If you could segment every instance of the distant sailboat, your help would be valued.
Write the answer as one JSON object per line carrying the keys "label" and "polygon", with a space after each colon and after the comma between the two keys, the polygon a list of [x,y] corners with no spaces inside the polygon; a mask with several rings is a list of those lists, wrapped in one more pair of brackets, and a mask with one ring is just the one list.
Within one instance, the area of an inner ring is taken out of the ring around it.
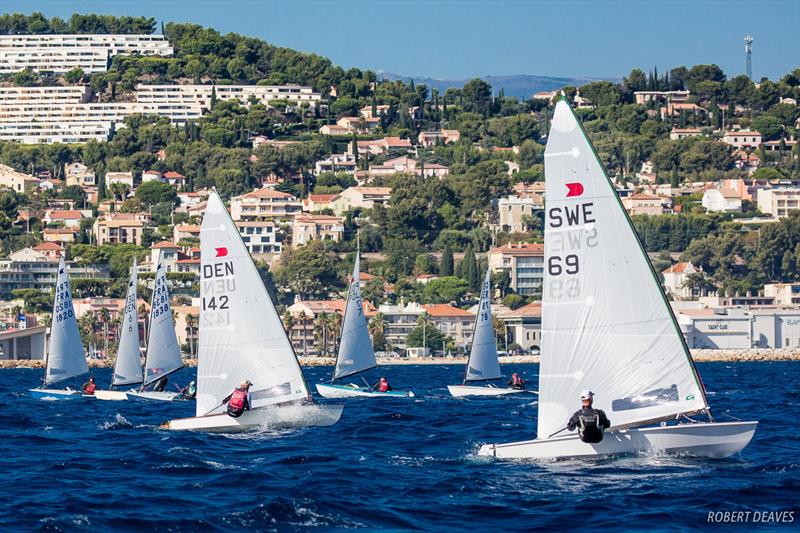
{"label": "distant sailboat", "polygon": [[127,290],[124,310],[120,326],[119,344],[111,384],[112,390],[95,390],[95,397],[99,400],[128,400],[128,395],[124,391],[112,389],[121,387],[140,384],[143,380],[141,361],[140,340],[138,324],[138,315],[136,306],[137,298],[137,285],[138,281],[136,260],[134,259],[130,272],[129,284]]}
{"label": "distant sailboat", "polygon": [[[44,383],[45,387],[79,376],[88,372],[88,368],[73,306],[71,287],[63,255],[59,262],[55,295],[52,317],[49,351],[47,357]],[[40,399],[70,399],[83,397],[81,391],[67,389],[63,390],[42,388],[30,389],[32,397]]]}
{"label": "distant sailboat", "polygon": [[[505,444],[487,444],[478,453],[499,458],[556,458],[621,454],[654,450],[724,458],[738,452],[750,442],[758,422],[698,422],[687,418],[695,414],[710,413],[706,395],[693,361],[662,288],[614,188],[569,104],[563,99],[557,103],[545,152],[546,198],[545,242],[545,272],[537,439]],[[613,424],[599,444],[582,442],[575,432],[564,434],[569,416],[580,407],[580,390],[595,391],[595,407],[604,410]]]}
{"label": "distant sailboat", "polygon": [[144,367],[144,380],[139,391],[133,390],[128,392],[129,397],[152,400],[167,401],[173,401],[181,395],[177,392],[157,391],[148,391],[144,389],[159,380],[183,368],[183,363],[179,344],[177,340],[170,302],[166,270],[161,253],[159,253],[153,290],[151,298],[150,323],[146,357]]}
{"label": "distant sailboat", "polygon": [[366,387],[353,384],[342,385],[334,383],[340,379],[354,376],[358,374],[377,367],[376,358],[363,309],[360,284],[360,254],[357,250],[346,303],[345,312],[341,333],[341,340],[338,352],[336,366],[334,370],[332,384],[316,384],[318,393],[324,397],[329,398],[364,397],[414,397],[413,391],[395,391],[379,392],[370,387]]}
{"label": "distant sailboat", "polygon": [[[300,366],[276,309],[267,292],[259,273],[222,201],[215,191],[209,196],[201,228],[201,311],[199,329],[198,367],[196,417],[168,421],[162,425],[162,429],[216,432],[237,432],[260,426],[283,427],[327,426],[336,423],[341,416],[342,406],[314,404]],[[251,381],[252,409],[235,419],[226,414],[223,399],[245,380]]]}
{"label": "distant sailboat", "polygon": [[492,385],[469,385],[473,383],[485,383],[502,378],[496,346],[496,338],[493,325],[490,300],[491,292],[491,274],[488,268],[482,285],[478,311],[476,316],[471,348],[462,385],[449,385],[448,389],[452,396],[456,397],[471,396],[498,396],[526,392],[521,389],[503,388]]}

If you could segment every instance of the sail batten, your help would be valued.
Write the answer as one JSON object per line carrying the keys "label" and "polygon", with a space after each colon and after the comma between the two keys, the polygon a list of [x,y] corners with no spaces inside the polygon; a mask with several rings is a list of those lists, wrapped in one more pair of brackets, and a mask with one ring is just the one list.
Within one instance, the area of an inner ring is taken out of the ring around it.
{"label": "sail batten", "polygon": [[707,404],[688,352],[669,306],[614,188],[569,104],[562,100],[557,103],[545,153],[545,246],[538,435],[542,438],[560,430],[580,404],[580,390],[590,389],[595,392],[595,405],[606,411],[615,427],[630,427],[706,409]]}
{"label": "sail batten", "polygon": [[150,324],[144,373],[143,387],[148,385],[183,368],[181,353],[175,330],[169,298],[169,293],[166,275],[166,268],[159,253],[153,290],[151,297]]}
{"label": "sail batten", "polygon": [[125,302],[125,306],[121,323],[119,343],[112,381],[112,386],[124,386],[142,383],[143,379],[141,362],[140,339],[138,325],[138,316],[136,307],[137,295],[137,268],[135,259],[131,269]]}
{"label": "sail batten", "polygon": [[45,384],[50,385],[88,372],[88,368],[73,306],[71,286],[67,272],[63,255],[59,262],[51,325],[50,342],[45,373]]}
{"label": "sail batten", "polygon": [[360,285],[360,252],[357,250],[349,286],[336,365],[333,376],[335,380],[354,375],[377,367],[377,362],[365,317]]}
{"label": "sail batten", "polygon": [[251,394],[254,408],[305,399],[310,395],[296,356],[273,303],[268,294],[259,273],[222,201],[216,192],[211,192],[201,226],[201,274],[200,287],[201,305],[199,323],[197,395],[196,414],[202,416],[216,412],[225,396],[246,379],[252,382]]}
{"label": "sail batten", "polygon": [[475,322],[471,348],[466,369],[464,383],[499,379],[502,375],[499,364],[496,346],[496,340],[492,318],[491,303],[491,273],[488,268],[481,289],[481,294]]}

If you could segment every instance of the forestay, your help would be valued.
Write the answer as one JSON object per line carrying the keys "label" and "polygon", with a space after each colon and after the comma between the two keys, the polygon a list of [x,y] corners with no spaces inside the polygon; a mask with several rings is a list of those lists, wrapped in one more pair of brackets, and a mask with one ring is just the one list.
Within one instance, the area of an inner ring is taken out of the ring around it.
{"label": "forestay", "polygon": [[222,201],[216,192],[212,192],[208,200],[201,228],[201,306],[199,332],[197,416],[204,416],[221,405],[222,399],[244,380],[252,381],[251,394],[254,408],[310,397],[302,372],[274,305],[267,292],[258,271]]}
{"label": "forestay", "polygon": [[465,382],[497,379],[502,376],[498,360],[495,335],[492,318],[490,297],[491,291],[491,284],[490,271],[488,268],[482,285],[481,294],[477,313],[472,345],[465,375]]}
{"label": "forestay", "polygon": [[112,386],[132,385],[142,383],[142,374],[138,317],[136,305],[137,299],[137,266],[134,258],[130,273],[129,283],[126,295],[125,307],[121,325],[119,343],[112,381]]}
{"label": "forestay", "polygon": [[333,379],[338,379],[371,369],[377,366],[377,362],[368,329],[368,325],[364,313],[360,284],[360,254],[357,252],[350,284],[341,334],[341,340]]}
{"label": "forestay", "polygon": [[169,294],[165,266],[159,255],[151,302],[150,327],[145,365],[145,375],[144,386],[151,384],[164,376],[175,372],[183,367],[180,349],[176,335],[169,298]]}
{"label": "forestay", "polygon": [[589,389],[595,392],[595,406],[605,410],[615,427],[633,425],[705,409],[707,405],[703,391],[671,310],[612,184],[608,178],[569,104],[563,101],[557,102],[545,153],[546,199],[542,347],[538,417],[538,438],[545,438],[563,428],[571,414],[580,407],[580,390]]}
{"label": "forestay", "polygon": [[45,384],[48,385],[68,379],[88,372],[88,365],[86,361],[73,305],[71,287],[66,270],[64,257],[62,256],[59,263],[51,327],[50,341],[45,378]]}

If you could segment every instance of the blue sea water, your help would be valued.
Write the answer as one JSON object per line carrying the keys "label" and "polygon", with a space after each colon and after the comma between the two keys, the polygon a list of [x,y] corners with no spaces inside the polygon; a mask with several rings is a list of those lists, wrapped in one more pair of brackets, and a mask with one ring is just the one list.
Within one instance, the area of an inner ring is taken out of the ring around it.
{"label": "blue sea water", "polygon": [[[543,463],[505,463],[475,456],[481,443],[529,439],[535,434],[537,396],[529,394],[503,398],[453,399],[444,386],[459,382],[464,368],[458,365],[392,366],[383,368],[397,389],[411,386],[418,396],[411,400],[347,400],[341,421],[333,427],[228,436],[163,432],[157,426],[166,419],[193,415],[193,403],[104,402],[95,400],[45,401],[30,399],[26,390],[39,384],[41,370],[0,370],[0,529],[55,531],[105,530],[212,531],[234,530],[377,529],[442,531],[465,530],[559,530],[594,528],[640,530],[705,529],[709,511],[794,511],[793,529],[800,523],[800,410],[798,362],[766,363],[707,363],[699,365],[716,418],[724,420],[726,414],[761,421],[753,442],[737,457],[721,460],[655,456]],[[310,384],[329,379],[330,367],[306,368]],[[787,524],[735,524],[738,529],[787,529]],[[516,365],[533,384],[537,381],[538,365]],[[192,379],[195,369],[185,369],[172,379],[180,384]],[[99,384],[108,383],[110,370],[95,372]]]}

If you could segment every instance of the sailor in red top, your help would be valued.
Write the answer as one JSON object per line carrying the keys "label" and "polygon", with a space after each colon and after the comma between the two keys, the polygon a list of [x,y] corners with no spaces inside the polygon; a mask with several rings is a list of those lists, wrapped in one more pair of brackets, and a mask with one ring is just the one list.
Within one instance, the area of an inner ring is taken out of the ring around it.
{"label": "sailor in red top", "polygon": [[247,411],[251,410],[251,399],[249,391],[252,384],[249,380],[244,382],[229,395],[223,399],[223,403],[228,403],[227,414],[233,418],[237,418]]}
{"label": "sailor in red top", "polygon": [[387,378],[381,376],[380,381],[372,388],[380,392],[384,392],[382,393],[388,392],[393,390],[391,386],[388,382]]}
{"label": "sailor in red top", "polygon": [[517,373],[513,373],[511,379],[508,383],[514,389],[520,390],[525,388],[525,382]]}
{"label": "sailor in red top", "polygon": [[93,376],[90,376],[89,381],[83,384],[82,389],[83,394],[88,395],[93,395],[96,389],[96,385]]}

